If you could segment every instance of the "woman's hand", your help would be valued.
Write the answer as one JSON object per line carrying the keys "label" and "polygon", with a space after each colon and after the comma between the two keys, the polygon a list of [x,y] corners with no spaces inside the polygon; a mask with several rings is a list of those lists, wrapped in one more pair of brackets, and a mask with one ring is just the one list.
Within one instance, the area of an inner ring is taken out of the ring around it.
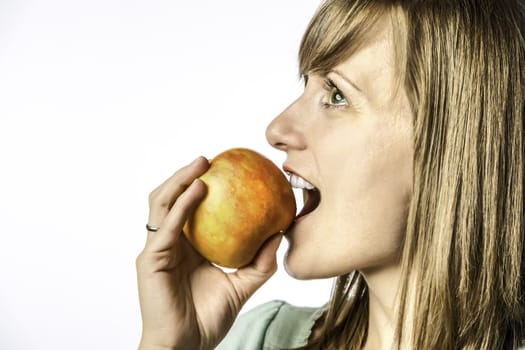
{"label": "woman's hand", "polygon": [[206,185],[198,177],[208,169],[209,164],[206,158],[200,157],[190,164],[178,171],[150,194],[149,200],[150,210],[148,224],[161,228],[156,232],[149,232],[144,250],[139,255],[136,262],[143,327],[140,349],[211,349],[218,344],[225,335],[245,302],[277,269],[275,253],[282,235],[277,235],[268,240],[261,249],[251,265],[237,270],[232,273],[226,273],[209,263],[194,250],[181,232],[187,218],[206,194]]}

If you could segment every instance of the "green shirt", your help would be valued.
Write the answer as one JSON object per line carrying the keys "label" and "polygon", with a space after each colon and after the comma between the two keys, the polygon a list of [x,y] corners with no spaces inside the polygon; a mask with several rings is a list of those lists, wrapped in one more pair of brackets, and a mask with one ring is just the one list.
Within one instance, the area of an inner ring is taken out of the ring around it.
{"label": "green shirt", "polygon": [[[283,301],[271,301],[256,307],[246,313],[240,315],[234,323],[228,334],[218,346],[215,350],[277,350],[298,348],[307,344],[312,329],[316,321],[325,311],[325,307],[317,308],[297,307],[289,304]],[[525,346],[521,346],[518,350],[525,350]]]}
{"label": "green shirt", "polygon": [[313,327],[317,319],[321,316],[325,308],[299,307],[293,306],[283,301],[271,301],[256,307],[246,313],[240,315],[234,323],[228,334],[218,346],[215,350],[275,350],[295,348],[306,345]]}

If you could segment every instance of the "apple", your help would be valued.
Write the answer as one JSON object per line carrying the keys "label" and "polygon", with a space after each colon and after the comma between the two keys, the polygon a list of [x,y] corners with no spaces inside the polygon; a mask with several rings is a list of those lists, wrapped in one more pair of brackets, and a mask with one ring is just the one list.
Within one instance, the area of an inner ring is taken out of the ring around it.
{"label": "apple", "polygon": [[284,174],[271,160],[252,150],[245,148],[232,148],[221,153],[211,160],[209,169],[200,178],[207,186],[207,193],[205,197],[185,223],[183,233],[195,249],[205,258],[211,262],[227,268],[239,268],[250,263],[264,242],[272,235],[285,230],[291,225],[296,213],[296,203],[292,188]]}

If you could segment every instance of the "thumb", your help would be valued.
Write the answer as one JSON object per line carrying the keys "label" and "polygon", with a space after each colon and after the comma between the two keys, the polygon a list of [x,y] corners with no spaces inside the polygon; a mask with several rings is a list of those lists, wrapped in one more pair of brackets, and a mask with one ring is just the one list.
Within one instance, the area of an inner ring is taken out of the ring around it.
{"label": "thumb", "polygon": [[230,275],[230,278],[240,298],[242,304],[277,271],[277,265],[276,252],[282,240],[283,235],[280,233],[273,236],[266,241],[260,249],[251,264],[239,269]]}
{"label": "thumb", "polygon": [[252,263],[248,266],[264,274],[269,274],[268,279],[277,269],[276,253],[280,244],[282,240],[283,235],[282,233],[278,233],[268,239],[263,245],[255,257]]}

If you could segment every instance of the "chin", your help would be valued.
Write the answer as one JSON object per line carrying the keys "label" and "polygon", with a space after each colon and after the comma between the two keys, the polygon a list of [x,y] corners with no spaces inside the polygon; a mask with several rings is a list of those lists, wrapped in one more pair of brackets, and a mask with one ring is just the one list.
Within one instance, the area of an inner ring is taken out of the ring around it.
{"label": "chin", "polygon": [[295,279],[300,280],[310,280],[315,278],[313,277],[312,277],[310,273],[307,273],[307,272],[300,269],[294,269],[294,268],[290,266],[290,264],[285,261],[284,268],[288,275]]}
{"label": "chin", "polygon": [[305,262],[311,261],[311,259],[303,259],[292,252],[288,250],[284,258],[284,268],[288,275],[295,279],[300,280],[310,280],[315,279],[326,278],[326,276],[322,276],[317,270]]}
{"label": "chin", "polygon": [[[283,261],[284,268],[288,275],[298,280],[309,280],[318,278],[322,278],[322,276],[318,276],[320,271],[318,271],[319,267],[319,257],[314,257],[316,254],[310,251],[311,247],[305,246],[303,242],[298,242],[294,239],[297,229],[296,225],[285,237],[287,238],[289,245],[284,257],[284,263]],[[304,232],[301,232],[304,238]],[[313,264],[312,261],[316,261]]]}

